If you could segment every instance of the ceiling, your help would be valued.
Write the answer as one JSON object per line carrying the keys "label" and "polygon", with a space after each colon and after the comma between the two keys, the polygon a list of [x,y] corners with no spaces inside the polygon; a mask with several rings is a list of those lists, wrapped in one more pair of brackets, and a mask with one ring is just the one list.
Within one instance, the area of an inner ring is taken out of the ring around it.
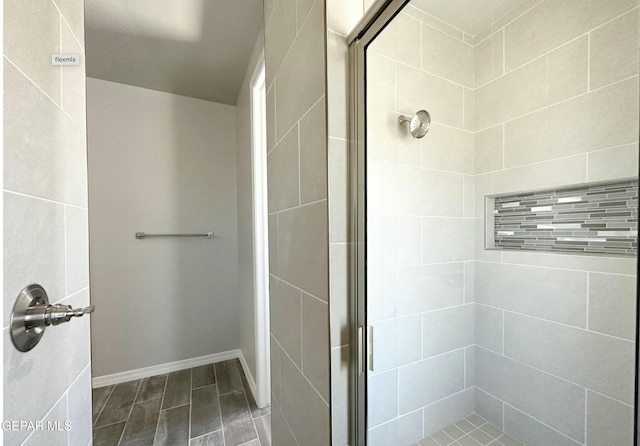
{"label": "ceiling", "polygon": [[469,34],[475,36],[509,11],[521,3],[526,0],[416,0],[412,0],[410,4]]}
{"label": "ceiling", "polygon": [[250,58],[263,23],[263,0],[162,0],[85,0],[86,63],[88,76],[100,79],[232,105],[235,105]]}

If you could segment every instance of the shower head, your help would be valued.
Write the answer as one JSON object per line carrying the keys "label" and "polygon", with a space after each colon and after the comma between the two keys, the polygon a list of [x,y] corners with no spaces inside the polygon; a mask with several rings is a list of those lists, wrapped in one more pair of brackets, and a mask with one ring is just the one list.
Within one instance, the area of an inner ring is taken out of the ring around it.
{"label": "shower head", "polygon": [[401,115],[398,119],[399,125],[404,125],[405,123],[409,123],[409,127],[411,134],[414,138],[420,138],[424,137],[429,130],[430,126],[431,120],[430,114],[425,110],[420,110],[411,118]]}

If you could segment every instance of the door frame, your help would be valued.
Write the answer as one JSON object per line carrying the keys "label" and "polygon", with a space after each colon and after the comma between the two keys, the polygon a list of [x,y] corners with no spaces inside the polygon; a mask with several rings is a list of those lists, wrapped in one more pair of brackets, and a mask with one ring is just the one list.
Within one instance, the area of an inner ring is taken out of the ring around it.
{"label": "door frame", "polygon": [[254,394],[257,406],[262,408],[270,405],[270,328],[269,305],[269,269],[267,195],[267,154],[266,131],[266,96],[264,51],[262,51],[256,62],[250,81],[251,141],[252,181],[253,249],[254,295],[256,374],[256,387]]}

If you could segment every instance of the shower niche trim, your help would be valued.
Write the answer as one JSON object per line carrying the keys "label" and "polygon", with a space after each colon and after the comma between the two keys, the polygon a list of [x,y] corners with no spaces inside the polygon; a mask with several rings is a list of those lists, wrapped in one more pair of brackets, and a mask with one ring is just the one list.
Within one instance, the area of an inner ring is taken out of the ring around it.
{"label": "shower niche trim", "polygon": [[637,256],[638,214],[638,179],[601,183],[594,183],[575,186],[489,196],[485,196],[485,249],[511,251],[546,252],[632,257]]}

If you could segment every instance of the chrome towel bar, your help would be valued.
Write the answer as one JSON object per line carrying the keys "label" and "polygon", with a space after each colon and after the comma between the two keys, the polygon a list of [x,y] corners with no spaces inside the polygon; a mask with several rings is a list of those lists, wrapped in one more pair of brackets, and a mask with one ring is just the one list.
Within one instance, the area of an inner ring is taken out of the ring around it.
{"label": "chrome towel bar", "polygon": [[183,237],[205,237],[209,239],[214,238],[214,233],[210,232],[198,234],[147,234],[143,232],[136,232],[135,235],[136,239],[155,238]]}

